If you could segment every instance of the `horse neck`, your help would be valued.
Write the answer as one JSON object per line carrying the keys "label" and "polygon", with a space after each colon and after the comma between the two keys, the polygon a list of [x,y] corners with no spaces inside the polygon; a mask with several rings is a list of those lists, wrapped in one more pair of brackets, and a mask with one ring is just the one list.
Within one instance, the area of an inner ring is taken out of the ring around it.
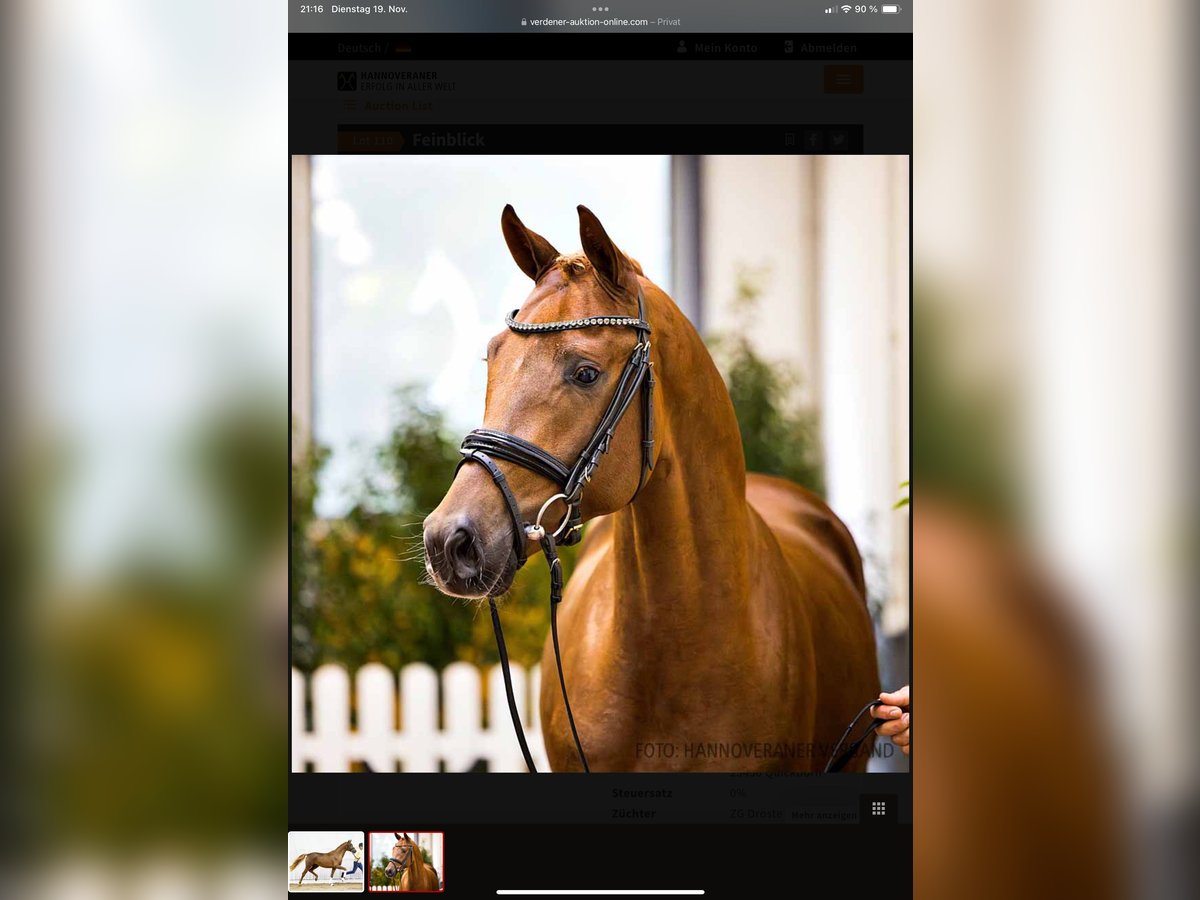
{"label": "horse neck", "polygon": [[411,882],[419,884],[422,884],[427,877],[425,872],[426,868],[423,857],[418,849],[414,847],[408,863],[407,870]]}
{"label": "horse neck", "polygon": [[654,311],[654,368],[660,389],[656,422],[659,453],[653,474],[633,503],[614,515],[614,549],[617,556],[618,614],[634,632],[656,633],[671,641],[676,631],[693,634],[706,625],[722,631],[745,605],[749,590],[749,561],[745,491],[745,463],[738,426],[728,391],[698,333],[665,295]]}

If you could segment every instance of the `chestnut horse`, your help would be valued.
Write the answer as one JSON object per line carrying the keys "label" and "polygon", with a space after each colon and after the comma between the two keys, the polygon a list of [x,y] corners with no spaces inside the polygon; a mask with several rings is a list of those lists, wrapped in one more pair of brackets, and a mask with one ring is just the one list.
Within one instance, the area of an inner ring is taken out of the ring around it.
{"label": "chestnut horse", "polygon": [[[727,388],[697,332],[668,295],[613,243],[594,214],[579,206],[582,253],[564,255],[524,225],[509,206],[501,216],[502,233],[517,264],[535,283],[517,318],[521,323],[553,322],[595,316],[635,316],[640,285],[652,334],[654,446],[652,471],[639,492],[642,469],[640,410],[624,417],[582,500],[582,518],[591,521],[562,603],[559,622],[565,679],[581,741],[592,769],[602,771],[820,771],[848,722],[880,690],[873,630],[867,610],[861,560],[848,529],[819,497],[784,479],[746,473],[739,430]],[[638,337],[627,329],[602,327],[546,333],[501,332],[489,342],[484,426],[518,436],[570,462],[588,442]],[[517,568],[512,519],[505,500],[483,465],[463,466],[445,496],[423,525],[427,569],[441,592],[461,598],[497,597],[509,588]],[[554,771],[580,768],[556,678],[542,677],[541,719],[548,758]],[[535,471],[499,461],[520,511],[529,523],[559,487]],[[864,770],[873,738],[846,769]],[[554,673],[554,659],[548,636],[541,672]]]}
{"label": "chestnut horse", "polygon": [[435,868],[424,861],[420,847],[406,834],[394,833],[396,841],[384,869],[385,876],[389,879],[393,879],[398,871],[403,871],[399,887],[401,891],[436,891],[440,889],[440,880]]}
{"label": "chestnut horse", "polygon": [[345,853],[354,851],[354,842],[347,840],[333,850],[325,853],[316,852],[302,853],[295,858],[289,867],[289,871],[293,870],[303,861],[306,865],[297,883],[302,883],[305,876],[311,872],[314,876],[314,881],[319,880],[316,872],[316,868],[325,867],[330,869],[331,880],[336,869],[345,872],[345,867],[341,865]]}

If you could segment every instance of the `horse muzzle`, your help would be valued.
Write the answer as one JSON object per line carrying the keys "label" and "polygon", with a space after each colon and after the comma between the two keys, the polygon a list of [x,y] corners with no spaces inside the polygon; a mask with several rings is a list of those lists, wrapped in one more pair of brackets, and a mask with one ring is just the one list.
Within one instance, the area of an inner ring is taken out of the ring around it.
{"label": "horse muzzle", "polygon": [[438,589],[449,596],[475,599],[502,593],[511,585],[517,569],[510,524],[502,521],[498,527],[484,528],[470,515],[464,513],[442,514],[439,508],[425,520],[423,538],[426,570]]}

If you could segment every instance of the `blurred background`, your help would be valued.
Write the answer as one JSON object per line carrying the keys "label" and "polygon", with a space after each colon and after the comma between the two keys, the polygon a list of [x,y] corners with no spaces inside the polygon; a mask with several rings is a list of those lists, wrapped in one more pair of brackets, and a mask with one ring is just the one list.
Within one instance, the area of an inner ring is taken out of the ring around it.
{"label": "blurred background", "polygon": [[914,670],[920,735],[914,745],[915,875],[921,896],[1189,896],[1195,893],[1196,781],[1190,690],[1197,677],[1187,635],[1194,634],[1196,537],[1194,313],[1195,81],[1195,5],[1159,0],[1145,4],[931,0],[914,7],[914,481]]}
{"label": "blurred background", "polygon": [[8,701],[3,796],[5,889],[14,896],[260,896],[280,890],[286,816],[287,682],[287,261],[286,23],[283,6],[223,3],[199,8],[128,0],[99,3],[8,3],[1,32],[6,97],[4,321],[6,533],[9,539],[4,690]]}
{"label": "blurred background", "polygon": [[[908,682],[908,297],[908,159],[873,157],[327,157],[292,159],[292,310],[293,534],[292,555],[293,771],[524,769],[505,715],[484,728],[483,709],[502,698],[488,686],[500,676],[490,621],[475,602],[452,600],[423,583],[420,522],[440,501],[453,476],[460,437],[482,420],[486,382],[485,343],[530,293],[530,280],[513,264],[499,228],[499,212],[511,201],[527,223],[566,253],[578,248],[576,201],[591,205],[616,241],[677,302],[705,337],[732,393],[750,469],[790,478],[824,495],[852,530],[863,556],[888,686]],[[540,661],[549,625],[545,567],[528,566],[505,603],[511,657],[528,670]],[[397,723],[363,719],[368,710],[398,708]],[[530,684],[531,744],[538,744],[537,693]],[[428,691],[428,724],[412,709]]]}
{"label": "blurred background", "polygon": [[[1195,528],[1193,317],[1195,109],[1194,4],[928,0],[915,7],[913,465],[923,494],[913,518],[917,754],[914,894],[924,897],[1195,896],[1196,759],[1192,731]],[[287,256],[286,27],[282,7],[22,0],[4,8],[6,226],[4,232],[7,534],[11,537],[7,614],[4,860],[15,891],[27,896],[254,896],[278,889],[285,811],[287,563],[282,464],[286,451]]]}

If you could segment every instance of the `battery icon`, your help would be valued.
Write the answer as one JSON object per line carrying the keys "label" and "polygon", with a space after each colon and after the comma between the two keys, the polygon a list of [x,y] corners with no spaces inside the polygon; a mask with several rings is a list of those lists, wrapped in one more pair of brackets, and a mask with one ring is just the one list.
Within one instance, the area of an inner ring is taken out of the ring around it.
{"label": "battery icon", "polygon": [[901,11],[899,5],[892,5],[884,4],[881,8],[882,14],[897,14]]}

